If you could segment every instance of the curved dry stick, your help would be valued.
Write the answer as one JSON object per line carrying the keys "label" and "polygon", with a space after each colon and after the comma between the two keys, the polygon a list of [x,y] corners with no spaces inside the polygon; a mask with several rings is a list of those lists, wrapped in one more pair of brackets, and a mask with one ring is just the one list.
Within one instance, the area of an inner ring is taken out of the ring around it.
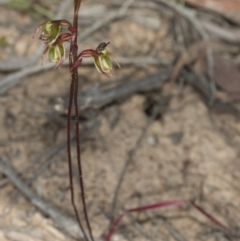
{"label": "curved dry stick", "polygon": [[113,221],[115,209],[117,203],[118,195],[119,193],[126,174],[129,166],[133,160],[137,151],[138,150],[140,146],[142,141],[146,134],[153,121],[154,121],[158,114],[159,113],[158,108],[154,108],[153,113],[149,119],[146,125],[143,129],[139,137],[138,138],[136,143],[134,147],[131,151],[129,151],[128,157],[120,174],[119,180],[118,181],[117,186],[115,189],[113,198],[112,203],[111,216],[111,220],[110,224],[111,226]]}
{"label": "curved dry stick", "polygon": [[200,21],[196,18],[196,12],[192,10],[188,9],[187,9],[180,4],[178,4],[168,0],[155,0],[155,2],[158,2],[165,5],[170,8],[177,12],[180,15],[186,19],[194,28],[196,30],[207,45],[206,55],[207,57],[208,75],[210,82],[209,80],[209,85],[212,95],[210,101],[212,104],[215,99],[216,89],[215,81],[214,80],[214,73],[213,69],[214,67],[214,63],[211,46],[207,44],[209,41],[209,37],[203,26]]}
{"label": "curved dry stick", "polygon": [[[10,74],[6,77],[1,79],[0,84],[0,95],[4,94],[5,93],[11,88],[15,86],[21,82],[25,77],[38,73],[42,71],[46,71],[54,68],[54,64],[52,63],[45,63],[44,65],[40,66],[41,65],[35,66],[30,66],[20,70],[14,73]],[[153,65],[165,65],[169,64],[162,59],[154,58],[142,56],[137,56],[139,57],[130,58],[126,58],[122,57],[118,58],[119,62],[123,65],[127,65],[127,66],[131,64],[138,66]],[[92,60],[85,59],[83,65],[93,65]],[[62,65],[67,66],[68,66],[69,62],[66,62]]]}
{"label": "curved dry stick", "polygon": [[[78,97],[78,104],[81,110],[91,107],[92,108],[100,108],[116,100],[120,100],[128,97],[134,94],[153,90],[157,88],[161,88],[166,82],[170,78],[172,71],[173,67],[168,67],[154,74],[145,77],[136,81],[129,81],[125,82],[113,87],[102,89],[95,85],[86,92],[81,92]],[[68,101],[68,98],[66,98],[63,105],[63,109],[66,109]]]}
{"label": "curved dry stick", "polygon": [[[59,210],[42,198],[35,192],[17,175],[15,171],[7,162],[2,159],[0,159],[0,172],[3,174],[8,177],[8,178],[19,191],[38,209],[43,213],[53,219],[59,229],[60,230],[77,239],[83,239],[84,237],[83,233],[79,232],[79,227],[75,220],[71,217],[67,216]],[[99,239],[95,239],[95,241],[102,241]]]}

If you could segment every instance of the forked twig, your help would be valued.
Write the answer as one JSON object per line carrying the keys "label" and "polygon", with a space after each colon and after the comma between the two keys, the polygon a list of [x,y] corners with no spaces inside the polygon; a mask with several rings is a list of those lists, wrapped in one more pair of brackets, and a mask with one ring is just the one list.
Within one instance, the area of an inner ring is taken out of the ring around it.
{"label": "forked twig", "polygon": [[171,207],[172,206],[177,206],[186,204],[190,203],[192,206],[193,207],[204,216],[218,227],[222,229],[225,233],[231,234],[230,229],[219,221],[214,217],[206,211],[201,207],[197,205],[196,205],[194,201],[189,201],[182,199],[178,199],[180,200],[174,200],[166,201],[148,205],[136,207],[137,208],[128,209],[121,214],[114,222],[109,230],[109,231],[106,237],[105,241],[110,241],[111,237],[115,231],[117,227],[122,219],[126,214],[128,212],[132,213],[133,212],[138,212],[155,209]]}
{"label": "forked twig", "polygon": [[128,209],[125,211],[115,220],[108,233],[105,240],[108,241],[110,241],[111,236],[112,236],[116,229],[118,225],[124,216],[125,216],[126,212],[131,212],[129,213],[135,212],[139,212],[148,210],[155,209],[163,208],[173,206],[177,206],[185,204],[187,202],[184,200],[172,200],[174,201],[169,201],[157,203],[149,205],[137,207],[136,208]]}

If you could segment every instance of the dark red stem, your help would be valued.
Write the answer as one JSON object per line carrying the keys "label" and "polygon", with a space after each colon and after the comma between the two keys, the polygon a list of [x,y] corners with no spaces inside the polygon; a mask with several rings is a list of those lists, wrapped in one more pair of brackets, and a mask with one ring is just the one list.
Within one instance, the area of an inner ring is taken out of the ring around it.
{"label": "dark red stem", "polygon": [[73,182],[72,168],[71,151],[71,114],[73,102],[74,84],[74,80],[72,79],[70,87],[69,101],[68,108],[67,127],[67,141],[68,157],[69,175],[70,187],[71,197],[71,201],[76,217],[80,228],[83,234],[85,239],[87,240],[87,236],[84,230],[79,216],[75,202]]}
{"label": "dark red stem", "polygon": [[[77,161],[79,176],[79,183],[81,191],[81,196],[84,214],[91,241],[94,241],[92,234],[90,223],[88,217],[86,204],[85,197],[83,179],[81,163],[81,156],[79,128],[79,124],[78,101],[78,68],[72,69],[73,64],[77,61],[77,53],[78,47],[77,43],[78,27],[78,14],[81,3],[82,0],[74,0],[74,9],[73,28],[75,32],[72,39],[70,49],[69,59],[70,69],[72,79],[71,86],[69,104],[69,108],[68,119],[71,119],[71,108],[74,103],[75,115],[75,125],[76,141],[77,157]],[[73,201],[73,205],[77,218],[80,227],[83,233],[86,240],[89,240],[84,230],[77,211],[76,206]],[[71,166],[71,157],[70,134],[70,122],[68,128],[68,146],[69,144],[68,152],[69,162]],[[71,169],[70,180],[71,178],[70,184],[72,185],[73,181],[72,180],[72,171]],[[71,191],[73,198],[74,199],[73,187]],[[79,64],[81,64],[81,60],[79,60]]]}

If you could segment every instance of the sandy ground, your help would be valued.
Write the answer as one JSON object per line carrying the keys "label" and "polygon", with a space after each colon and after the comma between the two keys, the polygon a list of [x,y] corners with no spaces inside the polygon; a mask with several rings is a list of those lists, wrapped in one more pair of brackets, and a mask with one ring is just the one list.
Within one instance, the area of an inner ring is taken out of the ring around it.
{"label": "sandy ground", "polygon": [[[87,111],[81,114],[81,133],[90,130],[82,142],[82,158],[86,197],[94,237],[104,237],[108,229],[112,202],[119,177],[131,151],[135,150],[136,152],[129,166],[119,193],[115,217],[124,209],[163,201],[183,198],[187,200],[195,199],[198,204],[232,229],[239,230],[240,217],[239,213],[240,197],[239,185],[240,171],[239,157],[240,127],[239,120],[230,115],[218,114],[209,111],[200,98],[190,87],[179,88],[175,86],[170,96],[163,90],[157,90],[147,95],[139,94],[99,110]],[[59,70],[43,72],[27,78],[0,98],[0,123],[1,127],[0,148],[1,156],[6,156],[17,170],[22,171],[21,177],[25,179],[35,174],[41,164],[49,160],[48,155],[54,149],[66,142],[66,116],[56,112],[51,99],[68,95],[69,81],[68,70],[63,68]],[[132,240],[177,240],[171,232],[171,227],[186,240],[231,240],[225,234],[190,206],[142,212],[132,217],[125,217],[113,237],[113,241]],[[51,220],[43,215],[8,182],[1,186],[0,193],[0,241],[34,241],[73,240],[57,229]],[[68,214],[73,215],[70,199],[66,148],[53,159],[51,164],[32,184],[32,188],[41,196]],[[146,106],[149,106],[149,96],[157,97],[165,110],[158,119],[152,120],[150,115],[146,113]],[[87,88],[99,81],[96,72],[92,67],[85,67],[81,73],[81,89]],[[145,34],[146,29],[140,29],[131,22],[123,31],[135,32],[134,38],[152,44],[155,35]],[[130,48],[128,54],[149,52],[148,43],[141,48]],[[126,44],[119,33],[112,50],[120,48]],[[114,22],[109,29],[109,36],[114,36],[121,26],[116,27]],[[114,70],[118,80],[130,70],[126,68],[120,71]],[[167,46],[161,54],[171,59]],[[135,148],[137,142],[145,129],[146,131],[139,146]],[[101,77],[99,82],[108,84],[110,80]],[[76,189],[79,196],[79,189],[77,185],[77,173],[75,173]],[[143,75],[144,70],[137,73],[135,79]],[[165,45],[171,47],[171,41],[167,40]],[[6,180],[4,176],[0,176],[0,182]],[[149,68],[147,72],[153,72],[155,68]],[[11,30],[10,39],[15,37]],[[135,42],[127,41],[133,47]],[[6,53],[2,58],[8,58]],[[126,25],[124,21],[119,24]],[[75,154],[73,146],[73,159]]]}

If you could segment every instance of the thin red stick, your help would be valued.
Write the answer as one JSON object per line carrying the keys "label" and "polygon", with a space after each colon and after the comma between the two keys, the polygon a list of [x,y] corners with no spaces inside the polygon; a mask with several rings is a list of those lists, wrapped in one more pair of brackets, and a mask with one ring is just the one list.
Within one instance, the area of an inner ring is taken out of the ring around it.
{"label": "thin red stick", "polygon": [[186,201],[182,199],[178,200],[175,200],[162,202],[149,205],[142,206],[130,209],[127,210],[118,217],[113,224],[108,233],[105,240],[108,241],[110,241],[111,236],[112,236],[116,229],[118,225],[124,216],[127,212],[137,212],[149,210],[159,208],[161,208],[173,206],[177,206],[182,205],[186,203]]}
{"label": "thin red stick", "polygon": [[225,231],[229,231],[229,228],[228,227],[224,225],[210,214],[208,213],[202,208],[196,204],[192,201],[191,203],[194,208],[196,209],[211,221],[221,228],[225,230]]}

